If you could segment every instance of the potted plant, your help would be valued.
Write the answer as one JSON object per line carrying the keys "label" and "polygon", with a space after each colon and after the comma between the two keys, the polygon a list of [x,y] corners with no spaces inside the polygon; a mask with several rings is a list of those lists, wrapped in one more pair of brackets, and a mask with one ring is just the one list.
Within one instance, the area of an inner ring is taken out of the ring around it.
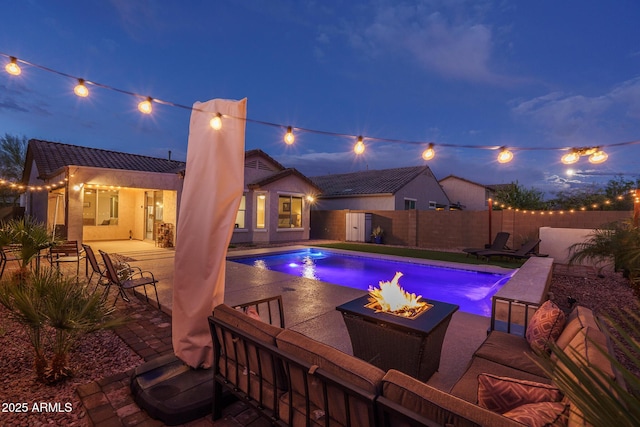
{"label": "potted plant", "polygon": [[376,244],[381,244],[384,231],[380,226],[378,226],[372,230],[371,236]]}

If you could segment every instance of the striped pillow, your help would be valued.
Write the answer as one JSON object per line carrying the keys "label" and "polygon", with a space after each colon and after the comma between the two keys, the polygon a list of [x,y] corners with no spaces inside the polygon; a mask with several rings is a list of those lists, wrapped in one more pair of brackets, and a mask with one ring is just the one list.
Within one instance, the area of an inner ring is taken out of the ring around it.
{"label": "striped pillow", "polygon": [[569,406],[561,402],[541,402],[539,403],[525,404],[503,414],[506,417],[510,418],[527,426],[534,427],[563,427],[567,425],[568,419],[568,410]]}
{"label": "striped pillow", "polygon": [[494,412],[503,413],[511,410],[525,404],[543,402],[556,402],[561,400],[563,396],[560,390],[552,385],[506,377],[501,377],[491,374],[483,373],[478,376],[478,405]]}

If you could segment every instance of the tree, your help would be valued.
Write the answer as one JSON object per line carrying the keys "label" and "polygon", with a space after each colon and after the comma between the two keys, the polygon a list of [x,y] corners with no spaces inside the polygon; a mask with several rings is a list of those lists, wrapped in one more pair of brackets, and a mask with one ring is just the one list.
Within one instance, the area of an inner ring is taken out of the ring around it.
{"label": "tree", "polygon": [[[509,185],[501,186],[496,192],[495,199],[498,204],[515,209],[526,209],[530,210],[545,209],[547,204],[544,201],[544,196],[542,192],[533,188],[528,189],[520,185],[517,180]],[[494,208],[499,208],[495,204]]]}
{"label": "tree", "polygon": [[[5,133],[4,137],[0,137],[0,179],[12,182],[16,182],[21,181],[22,177],[28,142],[26,136],[19,137]],[[0,206],[14,206],[18,204],[20,192],[4,186],[0,186]]]}

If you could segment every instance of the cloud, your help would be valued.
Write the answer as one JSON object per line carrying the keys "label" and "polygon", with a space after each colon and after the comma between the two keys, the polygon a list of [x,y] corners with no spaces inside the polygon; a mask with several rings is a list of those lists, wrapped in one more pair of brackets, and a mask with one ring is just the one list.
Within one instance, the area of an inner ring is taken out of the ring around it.
{"label": "cloud", "polygon": [[453,79],[489,83],[503,83],[511,79],[505,76],[501,76],[492,70],[491,61],[494,42],[492,27],[480,21],[482,14],[477,12],[478,8],[459,6],[455,3],[444,3],[438,7],[431,2],[406,2],[398,4],[394,2],[380,2],[374,4],[370,21],[360,26],[348,23],[345,30],[349,43],[355,48],[372,56],[385,55],[392,53],[411,57],[429,71]]}
{"label": "cloud", "polygon": [[638,128],[637,121],[640,117],[640,78],[634,78],[616,86],[608,92],[596,96],[570,95],[560,92],[554,92],[528,100],[515,103],[512,108],[512,112],[516,117],[529,122],[542,130],[548,137],[567,142],[581,141],[585,145],[601,142],[604,137],[611,141],[612,137],[617,138],[616,132],[620,132],[620,137],[637,134]]}

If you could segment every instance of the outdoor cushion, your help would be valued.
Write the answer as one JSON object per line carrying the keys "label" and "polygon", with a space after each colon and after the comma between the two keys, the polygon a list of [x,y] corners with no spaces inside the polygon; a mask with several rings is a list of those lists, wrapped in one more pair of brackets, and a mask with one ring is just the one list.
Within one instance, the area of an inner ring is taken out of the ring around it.
{"label": "outdoor cushion", "polygon": [[532,349],[539,352],[548,351],[547,343],[550,341],[553,342],[558,338],[562,331],[565,323],[565,314],[556,304],[547,299],[536,311],[527,327],[525,336]]}
{"label": "outdoor cushion", "polygon": [[521,380],[489,374],[482,374],[478,376],[478,405],[484,408],[500,413],[506,412],[525,404],[543,402],[557,402],[561,400],[563,396],[560,390],[552,385],[530,381]]}
{"label": "outdoor cushion", "polygon": [[474,355],[506,366],[540,376],[546,376],[544,370],[533,361],[538,358],[528,343],[523,337],[499,331],[492,331]]}
{"label": "outdoor cushion", "polygon": [[[378,394],[384,371],[366,362],[291,330],[285,330],[276,337],[278,348],[296,358],[304,361],[316,368],[320,368],[334,375],[344,382],[357,387],[373,395]],[[287,393],[281,398],[280,416],[286,421],[295,426],[298,416],[304,417],[304,405],[300,406],[298,402],[303,401],[308,389],[309,399],[313,406],[312,411],[316,411],[325,407],[324,393],[321,380],[314,376],[314,370],[304,372],[292,366],[290,371],[291,393]],[[347,425],[346,418],[347,414],[343,392],[334,386],[330,386],[327,393],[331,419],[341,425]],[[349,399],[351,421],[353,426],[367,426],[373,423],[369,418],[368,408],[363,402],[356,399]],[[290,403],[290,395],[293,395],[293,406],[299,410],[294,411],[294,420],[288,420],[288,410]]]}
{"label": "outdoor cushion", "polygon": [[557,346],[562,349],[566,347],[582,328],[589,326],[589,327],[598,328],[598,324],[592,311],[586,307],[580,306],[576,306],[568,316],[566,324],[560,335],[556,341]]}
{"label": "outdoor cushion", "polygon": [[556,427],[567,426],[568,406],[561,402],[539,402],[541,403],[526,404],[502,414],[506,417],[510,418],[530,427]]}
{"label": "outdoor cushion", "polygon": [[485,373],[491,373],[498,376],[514,378],[542,383],[551,383],[550,379],[546,377],[536,375],[481,358],[474,357],[468,368],[460,379],[456,383],[451,391],[452,394],[473,403],[477,403],[478,379],[479,375]]}
{"label": "outdoor cushion", "polygon": [[[581,364],[584,360],[590,366],[601,370],[603,374],[613,379],[616,378],[610,361],[603,352],[607,353],[607,344],[606,337],[603,332],[598,329],[587,326],[581,330],[567,346],[564,351],[573,361]],[[566,369],[562,363],[558,364],[559,369]]]}
{"label": "outdoor cushion", "polygon": [[[391,368],[385,375],[382,381],[382,396],[403,407],[433,421],[438,425],[450,425],[459,427],[480,426],[490,426],[494,427],[515,426],[519,424],[497,413],[479,407],[443,391],[437,389],[406,374]],[[397,421],[392,419],[391,425],[404,425]]]}

